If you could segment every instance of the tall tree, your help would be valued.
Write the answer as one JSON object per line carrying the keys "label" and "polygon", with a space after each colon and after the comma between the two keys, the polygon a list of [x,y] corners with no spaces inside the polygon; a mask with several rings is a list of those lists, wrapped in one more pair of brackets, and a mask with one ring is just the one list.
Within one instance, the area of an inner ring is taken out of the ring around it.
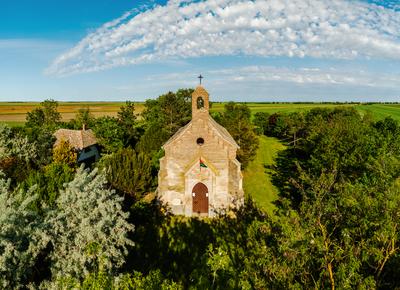
{"label": "tall tree", "polygon": [[115,152],[124,147],[124,135],[125,133],[123,129],[120,125],[118,119],[113,117],[108,116],[104,116],[96,119],[95,123],[93,127],[93,130],[96,136],[98,142],[104,149],[108,153]]}
{"label": "tall tree", "polygon": [[58,207],[47,216],[45,222],[47,226],[49,238],[53,248],[50,257],[52,262],[51,269],[54,283],[58,283],[69,277],[80,279],[91,273],[100,271],[109,274],[124,264],[128,248],[132,243],[127,236],[129,232],[133,231],[133,226],[127,222],[128,214],[122,210],[122,198],[118,197],[113,191],[105,189],[106,179],[103,174],[97,174],[97,169],[89,173],[81,167],[78,171],[73,181],[68,184],[65,190],[61,191],[57,201]]}
{"label": "tall tree", "polygon": [[145,193],[152,188],[155,172],[152,172],[151,159],[144,152],[136,153],[132,148],[124,148],[108,157],[104,161],[104,165],[106,169],[107,179],[114,188],[134,197],[139,198]]}
{"label": "tall tree", "polygon": [[265,112],[258,112],[254,114],[253,124],[257,127],[259,133],[265,135],[267,131],[268,123],[270,115],[269,113]]}
{"label": "tall tree", "polygon": [[135,111],[135,106],[133,102],[127,101],[124,106],[121,107],[119,112],[118,113],[118,119],[119,123],[123,130],[124,134],[124,145],[125,147],[129,146],[134,147],[136,144],[138,140],[139,136],[137,120],[137,115]]}
{"label": "tall tree", "polygon": [[249,162],[255,158],[256,152],[258,145],[259,141],[254,129],[254,126],[251,121],[251,114],[250,110],[247,105],[243,104],[237,104],[230,102],[225,105],[225,109],[220,119],[221,124],[226,128],[238,144],[240,148],[237,153],[238,159],[242,164],[243,168],[247,166]]}
{"label": "tall tree", "polygon": [[192,89],[179,89],[176,93],[170,92],[166,94],[160,96],[155,100],[147,100],[145,104],[145,109],[143,113],[143,117],[148,124],[152,124],[156,123],[162,125],[171,137],[180,127],[181,127],[190,121],[191,115],[191,95],[193,91]]}
{"label": "tall tree", "polygon": [[86,129],[92,127],[95,121],[95,119],[89,108],[89,107],[85,108],[80,108],[76,114],[74,119],[71,120],[70,123],[73,127],[75,129],[80,130],[78,129],[82,129],[85,127]]}
{"label": "tall tree", "polygon": [[41,224],[41,217],[35,212],[30,209],[30,205],[36,198],[33,194],[28,194],[28,198],[23,198],[21,192],[10,192],[9,187],[10,183],[4,180],[2,172],[0,170],[0,284],[2,289],[19,289],[28,285],[35,274],[35,264],[41,251],[45,248],[46,242],[43,238],[43,234]]}
{"label": "tall tree", "polygon": [[27,113],[25,126],[30,127],[44,127],[49,129],[54,130],[61,120],[61,114],[57,110],[58,106],[58,102],[51,100],[45,100],[44,102],[40,103],[39,107],[34,109],[33,111]]}

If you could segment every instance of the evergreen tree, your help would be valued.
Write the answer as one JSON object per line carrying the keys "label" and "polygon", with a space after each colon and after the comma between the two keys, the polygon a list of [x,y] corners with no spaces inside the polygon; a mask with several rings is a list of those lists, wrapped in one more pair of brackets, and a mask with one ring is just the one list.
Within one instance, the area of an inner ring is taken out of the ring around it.
{"label": "evergreen tree", "polygon": [[137,116],[135,112],[135,106],[133,102],[127,101],[124,106],[121,107],[119,112],[118,113],[118,119],[119,123],[123,130],[124,134],[124,146],[130,146],[134,147],[135,146],[137,142],[139,137],[138,135],[137,120]]}
{"label": "evergreen tree", "polygon": [[12,193],[9,189],[10,182],[3,179],[3,175],[0,170],[0,286],[4,289],[18,289],[28,285],[35,273],[35,264],[40,253],[46,246],[47,242],[41,228],[41,218],[34,211],[30,210],[30,204],[36,198],[31,191],[28,194],[28,198],[23,199],[21,192]]}
{"label": "evergreen tree", "polygon": [[132,148],[125,148],[127,149],[122,149],[105,159],[104,164],[107,175],[107,179],[112,186],[116,189],[134,197],[139,198],[151,188],[153,184],[153,176],[156,175],[152,170],[151,160],[144,152],[136,153]]}
{"label": "evergreen tree", "polygon": [[87,172],[81,167],[78,171],[73,181],[68,184],[65,190],[61,191],[57,201],[58,207],[47,216],[45,221],[53,248],[50,257],[52,262],[51,267],[53,282],[57,283],[68,277],[82,279],[90,273],[99,271],[109,274],[124,264],[128,248],[132,243],[127,237],[128,233],[133,231],[133,226],[127,222],[128,214],[122,210],[122,198],[118,197],[113,191],[104,188],[106,181],[104,174],[98,174],[96,169],[91,172]]}

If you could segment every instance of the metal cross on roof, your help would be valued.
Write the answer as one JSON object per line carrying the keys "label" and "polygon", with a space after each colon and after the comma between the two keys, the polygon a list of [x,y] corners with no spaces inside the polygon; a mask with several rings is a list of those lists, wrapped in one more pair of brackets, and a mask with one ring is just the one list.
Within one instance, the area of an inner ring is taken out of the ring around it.
{"label": "metal cross on roof", "polygon": [[204,78],[201,74],[198,76],[200,82],[200,86],[202,83],[202,79]]}

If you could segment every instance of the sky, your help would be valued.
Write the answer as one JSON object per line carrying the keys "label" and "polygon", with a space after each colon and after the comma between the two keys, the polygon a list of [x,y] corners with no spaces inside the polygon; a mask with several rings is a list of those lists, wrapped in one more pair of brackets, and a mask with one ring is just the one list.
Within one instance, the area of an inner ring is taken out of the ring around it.
{"label": "sky", "polygon": [[179,88],[195,87],[198,83],[197,75],[202,74],[204,87],[210,92],[213,101],[383,101],[400,101],[400,0],[175,0],[154,1],[144,0],[0,0],[0,101],[40,101],[51,98],[60,101],[142,101]]}

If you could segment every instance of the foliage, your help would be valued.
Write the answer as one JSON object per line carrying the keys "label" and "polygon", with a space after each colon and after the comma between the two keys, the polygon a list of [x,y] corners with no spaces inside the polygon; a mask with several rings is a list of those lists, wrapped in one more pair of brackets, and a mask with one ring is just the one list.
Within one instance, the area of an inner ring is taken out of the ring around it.
{"label": "foliage", "polygon": [[168,139],[169,139],[170,135],[161,125],[156,123],[151,123],[153,124],[149,124],[144,133],[141,137],[140,141],[137,146],[137,150],[141,152],[147,152],[148,154],[152,154],[155,152],[159,151],[160,149]]}
{"label": "foliage", "polygon": [[35,200],[36,196],[29,194],[29,198],[23,199],[20,192],[13,193],[9,191],[9,183],[2,179],[0,179],[0,284],[3,289],[11,288],[16,289],[21,288],[29,283],[31,277],[35,275],[36,269],[35,264],[41,252],[45,247],[46,241],[43,237],[42,230],[40,227],[41,219],[37,214],[29,209],[30,203]]}
{"label": "foliage", "polygon": [[146,130],[140,142],[139,147],[149,152],[148,145],[152,149],[158,151],[161,146],[180,128],[189,122],[191,117],[191,95],[193,91],[192,89],[179,89],[176,93],[170,92],[164,95],[159,96],[156,100],[147,100],[145,103],[145,109],[142,115],[146,124]]}
{"label": "foliage", "polygon": [[256,151],[258,147],[258,139],[255,133],[254,126],[251,122],[251,114],[249,109],[246,105],[238,104],[231,102],[225,105],[225,110],[219,120],[223,126],[227,129],[232,136],[240,147],[237,153],[238,160],[242,163],[242,167],[245,168],[251,160],[255,158]]}
{"label": "foliage", "polygon": [[51,270],[53,277],[53,281],[68,277],[82,279],[90,273],[100,271],[110,274],[116,269],[122,266],[125,261],[124,257],[127,253],[128,247],[133,243],[127,238],[127,234],[133,230],[133,226],[127,223],[128,214],[123,212],[121,206],[122,199],[118,197],[112,191],[103,188],[106,182],[104,174],[97,174],[97,169],[89,173],[81,167],[78,171],[73,181],[68,184],[65,190],[61,191],[57,203],[58,207],[48,214],[45,221],[48,226],[53,250],[50,254],[51,262]]}
{"label": "foliage", "polygon": [[98,142],[104,149],[108,153],[114,152],[124,147],[124,135],[125,133],[123,129],[120,125],[117,118],[107,116],[101,117],[96,119],[93,129]]}
{"label": "foliage", "polygon": [[11,129],[8,125],[0,124],[0,159],[6,158],[12,156],[26,162],[28,162],[36,157],[37,153],[35,144],[29,142],[27,138],[19,134],[14,134]]}
{"label": "foliage", "polygon": [[[400,203],[398,179],[400,175],[399,125],[389,119],[373,124],[369,118],[363,118],[353,110],[335,110],[311,111],[299,122],[304,131],[304,138],[298,142],[296,150],[282,156],[278,163],[278,173],[275,178],[276,184],[281,188],[280,213],[279,217],[281,223],[293,224],[300,235],[295,239],[288,239],[286,234],[280,238],[294,254],[293,268],[300,269],[292,279],[304,287],[308,285],[325,288],[394,287],[393,281],[386,281],[386,269],[388,261],[395,259],[399,248],[399,223]],[[295,210],[290,221],[284,218],[291,210]]]}
{"label": "foliage", "polygon": [[124,132],[124,141],[125,139],[124,145],[127,146],[135,146],[138,141],[139,138],[138,133],[137,120],[137,116],[135,112],[135,106],[133,102],[127,101],[124,106],[121,107],[119,112],[118,113],[118,121]]}
{"label": "foliage", "polygon": [[[64,184],[68,183],[73,180],[75,170],[65,164],[59,163],[51,163],[42,169],[37,171],[31,171],[28,177],[19,186],[26,198],[33,193],[37,198],[30,203],[30,208],[42,215],[45,214],[45,210],[49,208],[54,208],[60,191],[64,188]],[[29,192],[29,188],[33,188]]]}
{"label": "foliage", "polygon": [[[400,261],[400,127],[397,121],[387,118],[376,122],[368,115],[361,116],[353,109],[316,109],[301,113],[255,114],[253,121],[259,133],[275,136],[288,145],[279,154],[274,167],[264,165],[273,163],[268,153],[279,146],[277,140],[263,136],[257,157],[245,170],[257,171],[252,178],[262,185],[256,194],[251,191],[256,187],[245,186],[247,193],[262,196],[271,194],[264,172],[273,173],[273,183],[280,190],[273,217],[265,213],[247,198],[244,206],[214,218],[190,218],[171,215],[160,201],[140,196],[155,187],[158,159],[164,153],[158,148],[180,127],[190,119],[190,90],[182,90],[175,93],[169,93],[147,103],[143,119],[137,121],[133,103],[127,103],[116,118],[107,117],[97,119],[92,126],[109,155],[103,156],[102,163],[107,171],[100,174],[79,169],[77,175],[64,163],[46,161],[48,146],[38,149],[52,133],[51,129],[29,126],[23,129],[0,128],[0,165],[13,180],[0,179],[0,281],[3,288],[41,287],[45,289],[288,289],[328,288],[394,289],[399,287]],[[240,157],[245,165],[251,159],[256,147],[251,138],[257,138],[250,120],[250,110],[245,106],[230,103],[217,118],[230,132],[247,154]],[[120,198],[117,193],[133,194],[136,198]],[[12,183],[19,184],[18,191],[9,189]],[[119,193],[106,188],[110,183]]]}
{"label": "foliage", "polygon": [[77,159],[78,155],[76,150],[72,147],[68,141],[64,140],[60,140],[59,144],[58,145],[54,147],[53,154],[53,160],[55,163],[64,164],[72,168],[75,168],[77,163]]}
{"label": "foliage", "polygon": [[161,125],[168,133],[171,136],[181,127],[190,121],[191,113],[191,95],[193,91],[192,89],[179,89],[176,93],[170,92],[164,95],[159,96],[156,100],[147,100],[145,103],[145,109],[142,115],[145,121],[150,124],[157,123]]}
{"label": "foliage", "polygon": [[24,129],[24,133],[31,143],[35,143],[37,148],[37,156],[35,156],[34,160],[35,166],[44,166],[50,163],[52,158],[52,151],[55,138],[53,135],[54,131],[61,125],[61,114],[57,111],[58,103],[53,100],[46,100],[40,104],[39,107],[26,114],[26,121]]}
{"label": "foliage", "polygon": [[32,128],[38,128],[43,127],[49,130],[53,130],[57,127],[61,120],[61,114],[57,110],[58,106],[58,102],[51,100],[45,100],[44,102],[40,103],[39,107],[27,113],[25,126]]}
{"label": "foliage", "polygon": [[46,283],[41,286],[47,289],[51,288],[56,289],[80,289],[84,290],[89,289],[123,289],[130,290],[128,289],[137,290],[174,290],[183,289],[179,284],[164,278],[159,271],[152,271],[146,275],[135,271],[134,274],[125,274],[117,276],[113,276],[102,272],[87,275],[83,282],[70,277],[64,277],[58,280],[56,284],[50,285]]}
{"label": "foliage", "polygon": [[36,144],[29,141],[27,137],[23,136],[19,133],[14,133],[11,128],[5,125],[0,124],[0,168],[6,175],[8,177],[12,179],[13,183],[22,181],[25,178],[29,171],[33,162],[37,156],[37,148]]}
{"label": "foliage", "polygon": [[110,184],[116,189],[134,197],[139,198],[152,188],[153,180],[156,173],[152,171],[151,160],[145,153],[141,152],[138,153],[134,150],[130,148],[121,149],[104,160],[104,166],[106,169],[107,179]]}
{"label": "foliage", "polygon": [[89,108],[85,108],[80,108],[75,116],[75,118],[70,121],[71,126],[76,130],[80,130],[84,128],[83,127],[87,128],[91,128],[93,125],[95,121],[95,119]]}
{"label": "foliage", "polygon": [[258,112],[254,114],[253,124],[257,127],[257,129],[260,134],[264,134],[266,135],[268,123],[270,115],[269,113],[265,112]]}

